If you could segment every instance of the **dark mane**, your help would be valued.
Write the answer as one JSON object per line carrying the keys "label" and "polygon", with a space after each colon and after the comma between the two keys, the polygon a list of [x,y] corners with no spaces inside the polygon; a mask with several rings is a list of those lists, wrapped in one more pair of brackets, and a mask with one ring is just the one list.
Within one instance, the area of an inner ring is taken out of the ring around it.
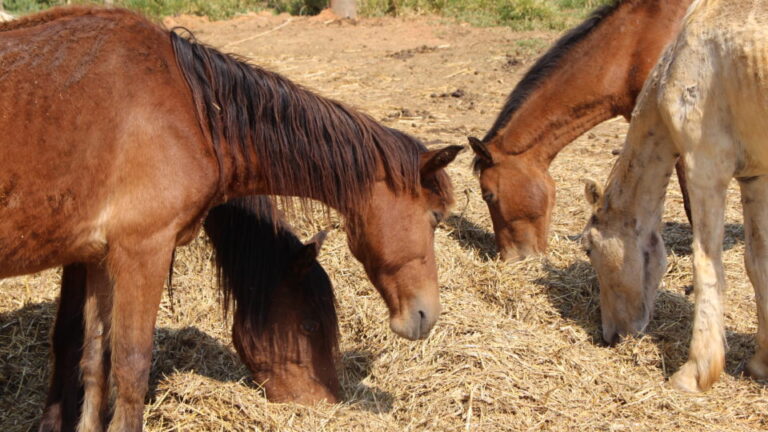
{"label": "dark mane", "polygon": [[[278,342],[273,339],[282,335],[273,335],[274,330],[266,327],[276,290],[280,284],[293,277],[295,259],[298,252],[304,245],[282,220],[271,221],[270,201],[264,197],[248,197],[230,201],[211,209],[204,222],[204,229],[212,244],[225,313],[233,306],[235,326],[242,330],[239,343],[249,345],[255,345],[259,335],[269,332],[270,342]],[[325,345],[334,350],[337,345],[338,326],[335,308],[335,301],[331,283],[321,266],[315,262],[309,276],[310,283],[298,283],[301,287],[301,292],[292,293],[297,308],[307,305],[319,319],[320,329],[316,336],[325,338]],[[246,349],[241,356],[250,354],[251,349]]]}
{"label": "dark mane", "polygon": [[277,74],[247,63],[235,57],[181,37],[172,32],[171,37],[178,63],[188,82],[205,127],[209,130],[221,165],[223,140],[238,167],[237,172],[252,176],[254,168],[253,159],[257,159],[260,178],[274,195],[294,195],[300,191],[348,215],[358,208],[368,197],[379,167],[383,168],[390,186],[395,190],[416,191],[419,185],[419,154],[427,149],[420,142],[409,136],[378,124],[368,116],[357,112],[338,102],[318,96]]}
{"label": "dark mane", "polygon": [[564,57],[574,46],[583,40],[595,29],[600,25],[602,21],[611,15],[622,5],[632,0],[616,0],[611,4],[600,7],[593,11],[589,17],[579,25],[566,33],[533,65],[509,95],[499,115],[491,128],[485,136],[482,141],[487,142],[494,138],[505,126],[513,115],[525,102],[529,96],[551,72],[557,68]]}

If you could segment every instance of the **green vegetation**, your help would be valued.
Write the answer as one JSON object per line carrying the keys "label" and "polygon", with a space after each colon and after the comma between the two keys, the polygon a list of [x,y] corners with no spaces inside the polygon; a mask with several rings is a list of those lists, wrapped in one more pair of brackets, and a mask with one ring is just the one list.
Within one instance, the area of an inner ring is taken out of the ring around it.
{"label": "green vegetation", "polygon": [[[614,0],[358,0],[358,11],[363,16],[432,14],[456,19],[480,26],[499,25],[509,26],[518,30],[545,29],[563,29],[573,25],[583,18],[591,10],[603,4],[609,3]],[[150,16],[158,17],[183,13],[208,16],[212,19],[225,19],[241,13],[269,8],[279,12],[286,12],[299,15],[309,15],[317,13],[328,5],[328,0],[114,0],[115,5],[122,6],[141,11]],[[64,0],[4,0],[5,8],[12,13],[23,14],[37,11],[53,6],[68,3]],[[75,0],[71,3],[103,3],[95,0]]]}
{"label": "green vegetation", "polygon": [[[239,13],[262,10],[268,7],[267,3],[262,0],[113,0],[114,5],[140,11],[150,16],[158,18],[164,16],[179,14],[205,15],[213,19],[224,19],[229,18]],[[9,12],[20,15],[39,11],[54,6],[68,3],[77,4],[103,4],[103,1],[91,0],[74,0],[70,1],[60,0],[4,0],[5,9]]]}

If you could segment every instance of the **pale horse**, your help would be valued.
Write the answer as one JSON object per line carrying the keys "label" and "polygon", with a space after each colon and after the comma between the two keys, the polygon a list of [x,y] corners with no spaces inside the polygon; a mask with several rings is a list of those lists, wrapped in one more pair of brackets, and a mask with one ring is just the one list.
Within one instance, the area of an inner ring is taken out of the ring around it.
{"label": "pale horse", "polygon": [[660,234],[660,225],[666,188],[676,159],[682,154],[686,172],[693,216],[693,257],[695,302],[692,338],[687,362],[671,377],[671,384],[680,389],[693,392],[708,390],[724,369],[726,345],[723,318],[723,296],[725,285],[722,258],[725,198],[730,179],[737,178],[741,189],[744,221],[746,270],[755,291],[758,317],[757,352],[748,364],[747,371],[759,379],[768,377],[768,0],[696,0],[689,9],[680,34],[667,50],[645,85],[634,113],[624,148],[610,175],[604,193],[592,182],[587,182],[586,196],[595,209],[582,235],[582,243],[596,271],[599,283],[603,338],[612,343],[622,336],[642,332],[651,318],[657,289],[666,268],[666,253]]}

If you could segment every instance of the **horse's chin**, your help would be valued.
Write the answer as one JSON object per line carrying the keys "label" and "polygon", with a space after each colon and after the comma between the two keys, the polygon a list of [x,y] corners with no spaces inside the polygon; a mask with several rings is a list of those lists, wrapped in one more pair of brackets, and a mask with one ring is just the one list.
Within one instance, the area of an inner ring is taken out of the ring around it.
{"label": "horse's chin", "polygon": [[413,340],[426,339],[437,321],[441,311],[441,307],[439,301],[435,302],[427,302],[414,299],[398,314],[390,317],[390,329],[396,334],[408,340]]}
{"label": "horse's chin", "polygon": [[529,257],[534,256],[539,253],[532,248],[526,246],[524,247],[518,247],[513,246],[509,247],[506,247],[499,250],[499,257],[503,262],[513,263],[521,261]]}
{"label": "horse's chin", "polygon": [[325,378],[325,382],[314,375],[310,367],[290,362],[284,364],[277,365],[269,371],[264,371],[254,374],[254,379],[264,387],[267,398],[270,402],[283,403],[295,403],[310,406],[320,402],[335,403],[339,402],[339,384],[335,374]]}

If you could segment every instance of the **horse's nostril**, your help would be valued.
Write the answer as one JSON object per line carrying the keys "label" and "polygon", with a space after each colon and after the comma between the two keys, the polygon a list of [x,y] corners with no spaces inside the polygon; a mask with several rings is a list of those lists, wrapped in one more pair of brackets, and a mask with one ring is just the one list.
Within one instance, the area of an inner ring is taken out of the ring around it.
{"label": "horse's nostril", "polygon": [[420,316],[421,319],[424,320],[426,315],[425,314],[423,311],[419,310],[418,312]]}

